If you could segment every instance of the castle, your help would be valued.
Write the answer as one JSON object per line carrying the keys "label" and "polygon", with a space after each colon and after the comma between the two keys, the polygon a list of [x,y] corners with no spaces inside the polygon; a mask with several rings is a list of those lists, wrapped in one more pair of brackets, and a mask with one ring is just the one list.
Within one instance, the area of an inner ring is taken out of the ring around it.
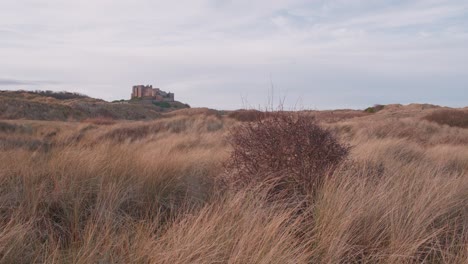
{"label": "castle", "polygon": [[162,101],[173,102],[174,100],[174,93],[170,93],[163,91],[158,88],[153,88],[152,85],[135,85],[137,86],[133,86],[132,91],[131,98],[134,99],[136,98],[147,99],[158,101]]}

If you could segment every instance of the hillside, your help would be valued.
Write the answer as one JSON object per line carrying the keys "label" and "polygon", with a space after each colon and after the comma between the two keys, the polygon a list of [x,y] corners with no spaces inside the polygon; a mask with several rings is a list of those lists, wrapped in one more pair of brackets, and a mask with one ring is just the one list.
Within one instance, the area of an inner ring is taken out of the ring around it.
{"label": "hillside", "polygon": [[[0,120],[0,263],[305,263],[467,263],[468,248],[468,110],[414,104],[384,106],[371,113],[360,110],[311,111],[267,113],[254,110],[220,111],[205,108],[185,109],[159,114],[163,117],[148,121],[74,122],[31,120]],[[54,111],[72,108],[73,100],[85,104],[111,104],[90,98],[80,97],[61,103],[52,98],[39,97],[22,99],[33,107],[54,105]],[[343,159],[333,159],[338,152]]]}
{"label": "hillside", "polygon": [[10,91],[0,91],[0,119],[19,119],[42,120],[59,120],[63,121],[70,120],[81,120],[91,118],[106,118],[120,120],[134,120],[153,119],[159,117],[161,113],[189,107],[179,102],[171,102],[155,104],[145,104],[138,101],[127,101],[109,102],[74,93],[64,92],[57,93],[53,92]]}

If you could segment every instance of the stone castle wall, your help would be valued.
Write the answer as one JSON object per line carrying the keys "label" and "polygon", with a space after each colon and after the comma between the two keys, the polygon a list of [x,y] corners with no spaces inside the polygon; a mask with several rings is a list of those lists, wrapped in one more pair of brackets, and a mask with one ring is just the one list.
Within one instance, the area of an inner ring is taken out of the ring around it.
{"label": "stone castle wall", "polygon": [[153,88],[152,85],[135,85],[137,86],[133,86],[132,91],[131,97],[132,99],[136,98],[140,98],[151,99],[158,101],[167,101],[169,102],[174,101],[174,94],[172,93],[168,93],[163,91],[158,88]]}

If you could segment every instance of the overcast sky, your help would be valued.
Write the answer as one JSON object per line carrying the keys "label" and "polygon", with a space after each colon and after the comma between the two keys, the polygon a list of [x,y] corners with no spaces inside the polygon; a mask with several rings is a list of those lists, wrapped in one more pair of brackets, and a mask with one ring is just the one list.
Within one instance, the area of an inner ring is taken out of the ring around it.
{"label": "overcast sky", "polygon": [[188,1],[128,0],[0,0],[0,90],[26,89],[63,90],[78,92],[107,100],[129,99],[133,84],[151,84],[164,90],[174,92],[177,99],[193,106],[203,106],[221,109],[265,106],[272,93],[277,98],[285,98],[287,106],[315,109],[346,108],[362,108],[374,104],[423,102],[451,106],[468,106],[468,0],[441,1],[435,0],[332,0],[328,1],[278,0],[192,0]]}

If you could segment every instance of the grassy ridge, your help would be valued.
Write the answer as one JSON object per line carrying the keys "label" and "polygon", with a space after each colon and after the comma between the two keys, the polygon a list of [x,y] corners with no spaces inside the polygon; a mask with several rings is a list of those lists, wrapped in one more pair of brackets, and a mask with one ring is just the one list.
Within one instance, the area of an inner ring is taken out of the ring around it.
{"label": "grassy ridge", "polygon": [[371,115],[348,113],[317,115],[319,124],[333,133],[342,142],[351,147],[349,160],[336,169],[333,176],[325,179],[320,189],[312,196],[305,196],[300,200],[271,200],[268,195],[272,183],[262,182],[239,190],[226,189],[218,180],[226,177],[223,165],[229,158],[232,149],[227,140],[241,122],[233,118],[195,109],[175,112],[149,122],[110,122],[0,121],[0,263],[27,263],[36,262],[59,263],[319,263],[466,263],[468,256],[468,130],[439,124],[425,120],[426,111],[410,117],[401,108],[388,117],[384,110]]}
{"label": "grassy ridge", "polygon": [[0,91],[0,119],[10,119],[49,120],[74,121],[95,118],[103,118],[121,120],[142,120],[155,119],[160,117],[162,112],[185,108],[189,106],[178,102],[166,102],[162,105],[146,104],[136,101],[126,102],[128,101],[110,103],[102,100],[92,98],[79,94],[64,92],[38,91],[37,92],[23,91]]}

